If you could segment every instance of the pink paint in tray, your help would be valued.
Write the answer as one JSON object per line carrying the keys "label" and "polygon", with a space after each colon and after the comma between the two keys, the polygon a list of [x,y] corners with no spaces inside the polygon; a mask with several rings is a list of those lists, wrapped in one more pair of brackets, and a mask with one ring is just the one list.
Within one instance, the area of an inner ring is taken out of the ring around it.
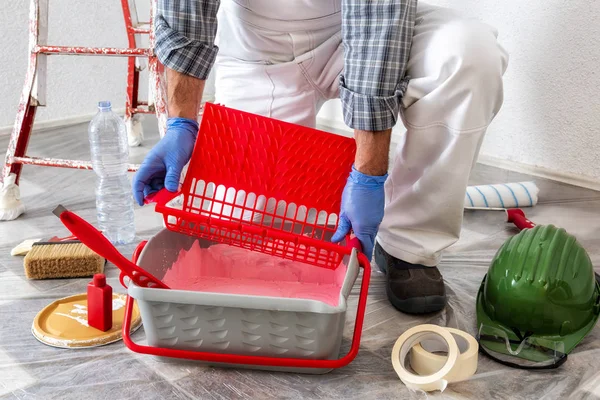
{"label": "pink paint in tray", "polygon": [[347,266],[342,263],[334,270],[298,262],[223,244],[218,244],[202,249],[196,240],[189,250],[182,249],[176,261],[161,280],[172,289],[218,293],[305,299],[321,301],[334,307],[338,305]]}

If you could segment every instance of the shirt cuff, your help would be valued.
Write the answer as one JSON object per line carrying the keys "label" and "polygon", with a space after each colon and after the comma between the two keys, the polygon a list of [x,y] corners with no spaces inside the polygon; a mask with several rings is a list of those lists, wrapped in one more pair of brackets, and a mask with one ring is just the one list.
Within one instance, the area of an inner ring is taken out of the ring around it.
{"label": "shirt cuff", "polygon": [[405,92],[409,79],[405,78],[398,84],[393,95],[389,96],[370,96],[354,92],[347,88],[343,76],[340,76],[340,99],[342,100],[344,120],[347,126],[353,129],[368,131],[382,131],[393,128],[397,122],[398,118],[401,99]]}
{"label": "shirt cuff", "polygon": [[218,47],[213,44],[204,43],[199,41],[190,39],[169,27],[165,21],[157,22],[155,34],[156,41],[155,50],[156,56],[162,64],[171,69],[184,74],[193,76],[202,80],[206,80],[215,61],[218,51]]}

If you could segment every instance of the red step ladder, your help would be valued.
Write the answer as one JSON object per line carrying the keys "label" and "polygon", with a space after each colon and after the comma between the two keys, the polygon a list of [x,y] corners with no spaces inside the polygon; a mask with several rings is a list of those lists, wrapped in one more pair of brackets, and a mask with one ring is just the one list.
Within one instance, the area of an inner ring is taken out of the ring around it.
{"label": "red step ladder", "polygon": [[[153,20],[156,9],[156,0],[151,0],[150,21],[145,23],[138,22],[135,0],[121,0],[128,41],[128,48],[106,48],[48,45],[48,0],[30,0],[29,33],[29,56],[26,77],[15,121],[7,151],[2,175],[3,185],[0,191],[0,220],[13,220],[23,213],[24,207],[20,199],[18,184],[23,165],[31,165],[83,169],[92,169],[91,161],[35,157],[27,154],[27,149],[37,108],[46,106],[46,75],[47,57],[51,55],[106,56],[128,57],[127,87],[125,114],[124,120],[127,126],[130,145],[141,145],[141,126],[137,114],[154,114],[158,117],[160,137],[164,135],[167,114],[166,97],[166,87],[164,79],[164,69],[153,52],[154,44],[154,27]],[[138,99],[140,70],[147,63],[149,74],[150,87],[148,102]],[[149,35],[149,48],[138,47],[142,35]],[[137,171],[138,165],[129,164],[129,171]]]}

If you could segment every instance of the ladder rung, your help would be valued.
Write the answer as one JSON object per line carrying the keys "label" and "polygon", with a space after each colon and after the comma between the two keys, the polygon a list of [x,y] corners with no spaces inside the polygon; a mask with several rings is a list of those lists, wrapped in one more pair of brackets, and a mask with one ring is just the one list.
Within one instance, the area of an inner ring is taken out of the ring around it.
{"label": "ladder rung", "polygon": [[130,30],[132,32],[138,34],[148,34],[150,33],[150,29],[148,28],[135,27],[131,27]]}
{"label": "ladder rung", "polygon": [[[62,159],[48,158],[42,158],[34,157],[25,156],[21,157],[12,157],[11,164],[20,164],[44,166],[67,168],[80,169],[93,170],[91,161],[75,160]],[[138,170],[139,166],[138,164],[128,164],[128,169],[130,172],[134,172]]]}
{"label": "ladder rung", "polygon": [[132,114],[154,114],[154,111],[146,108],[134,108],[130,110]]}
{"label": "ladder rung", "polygon": [[148,49],[136,48],[103,48],[87,47],[65,46],[39,46],[39,45],[34,48],[34,53],[51,54],[76,55],[89,55],[112,56],[150,56],[152,52]]}

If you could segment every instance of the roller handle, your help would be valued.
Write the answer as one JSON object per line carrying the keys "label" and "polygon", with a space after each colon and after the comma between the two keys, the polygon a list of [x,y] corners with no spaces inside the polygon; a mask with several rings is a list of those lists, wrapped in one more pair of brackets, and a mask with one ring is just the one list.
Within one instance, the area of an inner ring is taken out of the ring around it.
{"label": "roller handle", "polygon": [[524,212],[520,209],[506,209],[507,217],[507,221],[512,223],[520,230],[533,228],[537,225],[531,221],[526,217]]}
{"label": "roller handle", "polygon": [[53,212],[69,230],[73,234],[83,243],[93,251],[116,265],[122,272],[120,279],[124,287],[123,274],[130,279],[137,285],[142,287],[161,288],[169,289],[168,287],[158,279],[145,271],[134,264],[121,254],[107,238],[98,230],[86,221],[74,213],[59,205]]}

